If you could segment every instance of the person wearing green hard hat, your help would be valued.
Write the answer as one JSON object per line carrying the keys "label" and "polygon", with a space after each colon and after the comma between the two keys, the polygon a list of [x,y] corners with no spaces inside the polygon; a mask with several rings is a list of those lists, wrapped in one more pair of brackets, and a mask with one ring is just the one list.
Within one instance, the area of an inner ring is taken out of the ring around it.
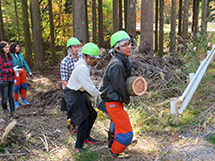
{"label": "person wearing green hard hat", "polygon": [[78,127],[77,132],[77,140],[75,146],[75,151],[78,152],[83,150],[83,144],[85,143],[96,144],[98,141],[94,139],[90,136],[90,132],[93,125],[95,121],[97,116],[97,112],[95,110],[92,105],[92,102],[88,97],[96,98],[98,95],[98,91],[91,79],[89,66],[91,66],[96,59],[97,58],[99,58],[99,49],[97,45],[93,43],[88,43],[84,45],[83,50],[82,48],[83,59],[79,59],[75,65],[75,67],[70,77],[66,88],[63,95],[63,100],[67,109],[67,114]]}
{"label": "person wearing green hard hat", "polygon": [[133,132],[131,124],[127,113],[124,109],[124,104],[129,104],[130,98],[127,93],[125,84],[127,79],[131,74],[131,63],[129,57],[131,55],[131,51],[132,47],[130,41],[130,36],[124,31],[118,31],[111,36],[110,43],[112,49],[108,52],[112,52],[116,53],[108,65],[102,79],[102,81],[99,87],[99,95],[97,98],[97,107],[108,114],[111,120],[108,135],[108,147],[111,148],[111,154],[116,157],[122,159],[128,159],[129,155],[123,152],[131,142],[133,137]]}
{"label": "person wearing green hard hat", "polygon": [[82,56],[78,55],[79,47],[81,45],[78,39],[74,37],[68,40],[66,45],[68,54],[61,62],[61,66],[60,70],[62,83],[63,85],[63,90],[67,85],[67,83],[71,74],[73,69],[74,69],[74,65],[78,60],[78,59]]}
{"label": "person wearing green hard hat", "polygon": [[[65,87],[66,87],[71,74],[74,68],[75,63],[80,59],[78,58],[82,58],[82,57],[81,53],[77,52],[79,51],[80,44],[81,45],[78,39],[74,37],[68,40],[66,44],[68,54],[61,62],[60,71],[62,84],[62,88],[65,89]],[[68,117],[66,122],[68,123],[67,128],[68,128],[70,132],[74,133],[78,131],[77,130],[75,127],[75,124],[73,123],[69,117]],[[67,110],[62,108],[62,109],[60,110],[65,111]]]}

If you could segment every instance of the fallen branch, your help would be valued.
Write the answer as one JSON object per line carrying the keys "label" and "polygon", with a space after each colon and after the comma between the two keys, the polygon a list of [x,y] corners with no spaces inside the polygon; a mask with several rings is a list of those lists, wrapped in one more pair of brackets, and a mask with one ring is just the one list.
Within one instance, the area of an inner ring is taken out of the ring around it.
{"label": "fallen branch", "polygon": [[8,154],[0,154],[0,157],[4,156],[8,156],[21,155],[28,155],[25,153],[12,153]]}
{"label": "fallen branch", "polygon": [[170,149],[170,147],[169,147],[163,156],[160,157],[160,160],[164,158],[169,151]]}

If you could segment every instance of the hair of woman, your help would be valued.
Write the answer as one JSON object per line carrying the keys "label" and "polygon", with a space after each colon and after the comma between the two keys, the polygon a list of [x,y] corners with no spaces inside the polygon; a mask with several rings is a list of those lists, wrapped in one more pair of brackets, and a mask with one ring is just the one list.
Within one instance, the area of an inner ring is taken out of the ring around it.
{"label": "hair of woman", "polygon": [[15,53],[16,51],[16,49],[15,49],[18,44],[16,42],[12,42],[10,45],[10,51],[11,53]]}
{"label": "hair of woman", "polygon": [[4,41],[1,41],[0,44],[0,56],[4,59],[2,60],[6,61],[6,58],[8,57],[11,61],[12,59],[13,61],[13,58],[11,54],[9,53],[11,52],[7,53],[6,52],[7,55],[7,57],[6,57],[5,53],[3,49],[4,47],[8,45],[8,43]]}

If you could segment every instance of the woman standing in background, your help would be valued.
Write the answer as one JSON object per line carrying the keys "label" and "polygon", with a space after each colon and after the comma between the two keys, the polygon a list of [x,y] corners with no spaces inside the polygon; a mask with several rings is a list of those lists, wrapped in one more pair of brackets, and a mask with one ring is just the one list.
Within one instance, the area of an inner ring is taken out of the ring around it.
{"label": "woman standing in background", "polygon": [[19,90],[23,101],[22,104],[27,105],[30,103],[25,100],[25,99],[27,91],[27,84],[26,71],[31,77],[32,75],[32,74],[22,54],[21,52],[20,54],[20,48],[17,43],[13,42],[10,45],[10,51],[13,58],[13,62],[14,66],[19,66],[17,67],[22,69],[22,71],[18,73],[17,73],[15,77],[16,77],[16,81],[14,89],[14,93],[15,107],[18,108],[19,106],[18,100],[19,94]]}
{"label": "woman standing in background", "polygon": [[7,121],[9,114],[7,107],[7,100],[9,97],[10,112],[11,116],[15,118],[19,118],[17,117],[19,116],[15,115],[15,107],[13,93],[14,88],[15,72],[17,68],[13,66],[13,58],[10,53],[9,50],[9,46],[7,42],[1,41],[0,44],[0,87],[2,98],[2,102],[1,100],[4,115]]}

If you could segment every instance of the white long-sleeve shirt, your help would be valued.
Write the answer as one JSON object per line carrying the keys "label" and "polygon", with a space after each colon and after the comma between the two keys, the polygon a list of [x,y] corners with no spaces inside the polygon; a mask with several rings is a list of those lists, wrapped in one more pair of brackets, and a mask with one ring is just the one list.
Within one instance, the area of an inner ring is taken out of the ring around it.
{"label": "white long-sleeve shirt", "polygon": [[87,91],[90,95],[94,97],[94,98],[98,96],[98,91],[91,79],[90,74],[90,70],[88,66],[86,61],[84,59],[80,59],[76,62],[75,67],[69,79],[67,86],[70,89],[77,91]]}

